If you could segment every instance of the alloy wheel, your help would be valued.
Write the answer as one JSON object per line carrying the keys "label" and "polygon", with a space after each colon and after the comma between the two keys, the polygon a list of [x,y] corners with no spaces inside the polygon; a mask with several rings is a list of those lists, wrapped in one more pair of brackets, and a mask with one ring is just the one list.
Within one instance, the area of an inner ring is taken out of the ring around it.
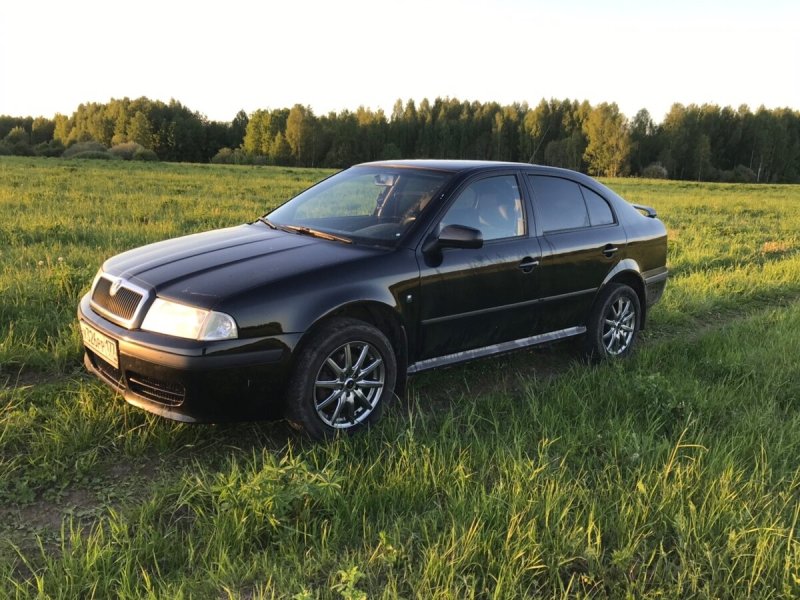
{"label": "alloy wheel", "polygon": [[316,411],[319,417],[326,425],[338,429],[348,429],[366,420],[379,404],[385,385],[386,372],[383,359],[377,349],[367,342],[359,341],[351,341],[340,346],[324,360],[315,379],[314,386],[314,402]]}
{"label": "alloy wheel", "polygon": [[609,355],[616,356],[625,352],[632,343],[635,331],[636,319],[635,308],[631,299],[624,295],[620,296],[610,304],[605,314],[602,337],[604,347]]}

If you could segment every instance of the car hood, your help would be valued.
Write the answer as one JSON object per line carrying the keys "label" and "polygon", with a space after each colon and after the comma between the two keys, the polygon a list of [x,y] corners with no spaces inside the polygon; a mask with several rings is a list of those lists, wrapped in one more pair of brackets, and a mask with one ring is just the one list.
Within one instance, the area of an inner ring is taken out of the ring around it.
{"label": "car hood", "polygon": [[248,290],[295,277],[305,277],[312,273],[332,266],[362,259],[386,251],[378,248],[359,246],[270,229],[265,225],[257,223],[201,233],[155,243],[125,252],[106,261],[103,266],[103,271],[156,291],[160,296],[206,308],[214,308],[221,300],[233,297]]}

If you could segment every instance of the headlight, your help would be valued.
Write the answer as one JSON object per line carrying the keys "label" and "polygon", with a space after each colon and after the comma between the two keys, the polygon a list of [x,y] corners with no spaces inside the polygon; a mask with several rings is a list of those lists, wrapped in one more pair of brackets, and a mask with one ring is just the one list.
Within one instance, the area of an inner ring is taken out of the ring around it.
{"label": "headlight", "polygon": [[147,312],[141,328],[145,330],[185,338],[201,340],[217,340],[237,338],[238,333],[237,325],[232,317],[226,314],[193,307],[162,299],[157,297]]}

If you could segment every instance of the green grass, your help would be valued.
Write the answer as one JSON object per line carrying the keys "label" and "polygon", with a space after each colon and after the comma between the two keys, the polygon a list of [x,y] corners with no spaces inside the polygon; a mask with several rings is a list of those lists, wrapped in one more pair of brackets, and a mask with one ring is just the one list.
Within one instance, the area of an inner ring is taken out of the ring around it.
{"label": "green grass", "polygon": [[14,365],[25,365],[43,369],[71,370],[80,351],[80,340],[74,317],[77,299],[86,289],[104,259],[125,249],[175,236],[246,222],[282,202],[330,172],[318,170],[225,167],[202,165],[127,164],[86,161],[56,161],[5,158],[0,163],[0,201],[3,217],[0,227],[0,366],[0,373]]}
{"label": "green grass", "polygon": [[0,598],[514,598],[518,597],[783,598],[800,596],[800,186],[738,186],[633,180],[606,182],[629,200],[655,206],[669,229],[671,279],[635,357],[625,363],[585,367],[569,344],[511,355],[418,376],[376,429],[357,437],[314,446],[279,423],[195,427],[165,421],[129,406],[83,372],[74,308],[103,259],[127,248],[171,236],[244,222],[323,176],[325,172],[295,169],[77,162],[1,158],[0,173]]}

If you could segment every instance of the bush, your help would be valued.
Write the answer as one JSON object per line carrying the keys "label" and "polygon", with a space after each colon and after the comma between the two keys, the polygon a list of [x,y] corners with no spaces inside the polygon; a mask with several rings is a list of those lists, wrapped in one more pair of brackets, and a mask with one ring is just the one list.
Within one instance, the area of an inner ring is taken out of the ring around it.
{"label": "bush", "polygon": [[104,145],[94,141],[87,141],[85,142],[78,142],[68,147],[62,154],[63,158],[71,158],[79,154],[86,152],[100,152],[105,153],[107,149]]}
{"label": "bush", "polygon": [[713,182],[720,181],[722,172],[718,168],[711,166],[707,166],[702,172],[701,180],[704,181]]}
{"label": "bush", "polygon": [[756,179],[756,175],[754,171],[742,165],[737,165],[735,169],[726,171],[719,171],[719,180],[723,183],[755,183]]}
{"label": "bush", "polygon": [[158,161],[159,159],[158,155],[152,150],[142,147],[134,152],[133,156],[133,160],[142,161]]}
{"label": "bush", "polygon": [[756,173],[751,169],[743,165],[737,165],[733,172],[733,177],[735,182],[740,183],[752,183],[756,181]]}
{"label": "bush", "polygon": [[642,177],[656,179],[666,179],[668,176],[668,172],[666,168],[659,162],[654,162],[649,165],[642,170]]}
{"label": "bush", "polygon": [[19,142],[12,145],[12,151],[14,155],[21,156],[34,156],[35,154],[33,148],[26,142]]}
{"label": "bush", "polygon": [[30,146],[29,141],[30,137],[27,131],[19,126],[15,126],[10,131],[0,143],[3,147],[1,154],[9,154],[21,156],[30,156],[34,154],[33,150]]}
{"label": "bush", "polygon": [[113,146],[108,151],[116,157],[126,160],[132,160],[137,152],[146,149],[141,145],[133,141],[121,143]]}
{"label": "bush", "polygon": [[7,155],[11,155],[12,151],[9,145],[2,141],[0,141],[0,156]]}
{"label": "bush", "polygon": [[58,157],[62,155],[64,151],[64,146],[60,140],[52,140],[48,142],[43,142],[36,145],[33,150],[37,156],[52,157]]}
{"label": "bush", "polygon": [[752,183],[756,181],[756,175],[753,170],[743,165],[737,165],[734,170],[723,170],[719,171],[719,181],[725,183]]}
{"label": "bush", "polygon": [[[101,151],[93,150],[86,150],[88,151],[79,152],[68,157],[72,159],[89,159],[110,160],[114,159],[114,156],[105,150]],[[66,153],[63,155],[66,156]]]}
{"label": "bush", "polygon": [[232,160],[233,150],[227,147],[222,147],[211,159],[212,164],[231,164]]}
{"label": "bush", "polygon": [[215,164],[267,164],[267,160],[266,157],[256,156],[250,156],[239,148],[235,149],[231,149],[227,147],[223,147],[212,157],[211,162]]}
{"label": "bush", "polygon": [[28,132],[22,127],[16,126],[11,129],[3,140],[13,147],[15,145],[19,143],[29,143],[30,139]]}

